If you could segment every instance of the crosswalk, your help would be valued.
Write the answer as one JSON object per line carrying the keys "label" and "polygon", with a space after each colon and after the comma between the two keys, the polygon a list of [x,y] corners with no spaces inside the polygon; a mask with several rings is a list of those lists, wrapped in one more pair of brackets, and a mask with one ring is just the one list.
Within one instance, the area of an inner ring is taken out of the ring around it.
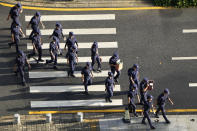
{"label": "crosswalk", "polygon": [[[34,100],[30,101],[30,105],[32,109],[41,108],[45,108],[74,107],[78,106],[81,107],[88,107],[89,110],[91,107],[118,106],[123,105],[123,99],[113,98],[111,103],[106,103],[104,97],[98,98],[97,96],[95,99],[92,97],[90,98],[88,97],[84,100],[80,98],[72,100],[70,97],[69,100],[56,100],[58,99],[50,100]],[[106,21],[115,22],[115,14],[87,14],[79,15],[44,15],[40,18],[44,23],[51,22],[56,21],[65,22],[61,24],[66,24],[67,21],[81,22],[82,21],[94,21],[98,23],[102,21]],[[45,93],[45,94],[56,93],[72,92],[77,93],[84,92],[84,87],[81,81],[81,84],[77,83],[72,83],[72,85],[67,84],[59,85],[62,83],[55,85],[46,84],[44,85],[39,85],[39,83],[30,83],[30,88],[29,92],[34,95]],[[86,36],[91,37],[92,35],[97,36],[101,35],[107,37],[110,35],[116,35],[117,32],[115,27],[113,28],[96,28],[98,27],[90,28],[85,28],[81,27],[77,29],[73,27],[69,28],[70,29],[63,28],[63,34],[67,35],[71,30],[75,35],[80,36]],[[32,80],[37,79],[44,80],[48,78],[52,78],[59,79],[68,77],[68,73],[66,69],[56,71],[51,69],[52,70],[45,70],[44,68],[39,70],[33,68],[29,73],[29,79]],[[91,96],[91,92],[101,92],[105,95],[105,88],[104,81],[107,76],[109,70],[109,66],[104,66],[101,73],[93,73],[94,77],[93,80],[93,85],[89,86],[88,89]],[[95,39],[98,43],[99,50],[106,49],[118,49],[118,42],[113,40],[109,41],[100,41]],[[93,42],[92,40],[86,39],[86,41],[81,41],[78,38],[78,50],[82,49],[89,52]],[[84,65],[84,63],[88,61],[91,62],[91,56],[82,56],[81,57],[79,53],[78,61],[78,65]],[[109,59],[114,52],[110,51],[104,53],[109,55],[104,55],[100,54],[102,59],[102,63],[108,63]],[[53,29],[41,29],[42,37],[47,37],[53,33]],[[42,49],[47,52],[49,48],[49,41],[43,41]],[[81,72],[82,71],[78,70],[74,72],[76,78],[68,78],[74,81],[81,77]],[[58,57],[58,64],[66,65],[67,61],[64,57]],[[121,92],[121,85],[116,85],[114,89],[115,92]],[[27,50],[30,51],[33,49],[32,45],[29,41],[27,44]],[[47,53],[43,55],[43,60],[50,59],[49,53],[48,55]],[[31,64],[35,64],[37,62],[32,58],[30,58],[29,61]],[[25,16],[25,21],[29,22],[32,16]],[[65,43],[60,42],[60,48],[64,50]],[[26,36],[30,35],[31,31],[30,29],[26,29]],[[98,79],[103,79],[102,83],[94,83]],[[90,54],[90,53],[86,53],[86,55]]]}

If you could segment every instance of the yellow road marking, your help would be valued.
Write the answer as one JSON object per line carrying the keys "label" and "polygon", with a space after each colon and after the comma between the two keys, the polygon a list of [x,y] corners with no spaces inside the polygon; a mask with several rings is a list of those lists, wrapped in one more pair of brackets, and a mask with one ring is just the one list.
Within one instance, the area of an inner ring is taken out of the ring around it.
{"label": "yellow road marking", "polygon": [[[172,8],[160,7],[136,7],[120,8],[51,8],[39,7],[23,6],[23,9],[38,10],[56,11],[111,11],[126,10],[157,10],[166,9],[170,9]],[[0,5],[8,7],[12,7],[15,5],[0,2]]]}
{"label": "yellow road marking", "polygon": [[[70,110],[70,111],[68,110],[66,111],[29,111],[29,114],[49,114],[47,113],[56,114],[60,114],[75,113],[79,112],[88,113],[120,113],[126,111],[124,110]],[[197,112],[197,109],[169,109],[167,110],[165,111],[167,112]],[[140,110],[135,110],[138,112],[142,112],[142,110],[138,109]]]}

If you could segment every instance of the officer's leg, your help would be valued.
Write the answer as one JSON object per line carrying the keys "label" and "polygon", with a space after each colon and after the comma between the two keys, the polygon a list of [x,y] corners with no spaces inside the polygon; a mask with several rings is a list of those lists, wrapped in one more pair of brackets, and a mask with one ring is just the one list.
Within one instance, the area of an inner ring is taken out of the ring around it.
{"label": "officer's leg", "polygon": [[167,118],[165,113],[164,106],[162,104],[160,108],[164,119],[165,119],[166,123],[170,123],[170,122]]}
{"label": "officer's leg", "polygon": [[22,80],[22,84],[25,85],[26,83],[24,73],[24,67],[23,66],[19,66],[18,69]]}
{"label": "officer's leg", "polygon": [[84,81],[85,93],[86,95],[88,92],[88,87],[87,89],[88,84],[88,80],[86,79],[84,79]]}
{"label": "officer's leg", "polygon": [[146,115],[144,111],[143,114],[144,115],[142,120],[142,124],[146,124],[146,122],[145,121],[147,116]]}
{"label": "officer's leg", "polygon": [[98,64],[98,71],[101,71],[101,61],[98,55],[96,58],[96,60]]}
{"label": "officer's leg", "polygon": [[95,56],[91,56],[92,61],[92,65],[93,71],[95,71],[94,67],[95,63],[96,59],[95,61]]}
{"label": "officer's leg", "polygon": [[111,71],[113,74],[114,76],[115,72],[115,67],[111,67]]}
{"label": "officer's leg", "polygon": [[54,59],[52,55],[49,56],[51,56],[51,60],[46,60],[46,64],[51,63],[55,60]]}
{"label": "officer's leg", "polygon": [[57,43],[57,45],[60,52],[60,55],[62,55],[62,51],[60,47],[60,40],[58,38]]}
{"label": "officer's leg", "polygon": [[32,31],[29,36],[29,39],[32,39],[34,33],[34,29],[32,29]]}
{"label": "officer's leg", "polygon": [[161,109],[161,106],[159,104],[156,112],[155,115],[156,118],[160,118],[159,117],[158,115]]}
{"label": "officer's leg", "polygon": [[110,90],[109,93],[109,97],[108,98],[109,102],[112,102],[111,98],[113,95],[113,91]]}
{"label": "officer's leg", "polygon": [[19,39],[16,38],[15,40],[16,52],[20,51],[19,50],[18,46],[19,44]]}
{"label": "officer's leg", "polygon": [[57,54],[55,54],[54,65],[54,69],[57,69]]}
{"label": "officer's leg", "polygon": [[151,129],[155,129],[155,127],[153,126],[150,118],[148,112],[144,113],[146,114],[146,117],[150,126]]}
{"label": "officer's leg", "polygon": [[138,116],[136,112],[136,106],[134,102],[131,103],[132,107],[132,111],[137,118]]}
{"label": "officer's leg", "polygon": [[42,47],[38,47],[38,59],[39,61],[43,61],[42,58]]}

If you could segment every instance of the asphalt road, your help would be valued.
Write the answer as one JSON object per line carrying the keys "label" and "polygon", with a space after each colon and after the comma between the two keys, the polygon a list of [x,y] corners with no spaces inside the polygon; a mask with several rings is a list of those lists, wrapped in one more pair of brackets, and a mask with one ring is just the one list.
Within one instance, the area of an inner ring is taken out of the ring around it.
{"label": "asphalt road", "polygon": [[[116,17],[115,21],[95,21],[63,22],[62,24],[64,28],[106,28],[116,28],[117,34],[115,35],[103,35],[77,36],[78,41],[83,42],[98,40],[99,41],[118,41],[118,51],[124,63],[124,68],[120,77],[121,92],[115,93],[113,98],[123,99],[126,106],[127,102],[127,96],[125,93],[128,89],[128,84],[127,69],[135,63],[138,63],[140,67],[140,79],[147,77],[155,81],[154,90],[149,92],[151,94],[156,98],[163,90],[165,88],[169,88],[171,93],[170,95],[176,105],[172,106],[167,103],[166,109],[197,109],[197,103],[196,105],[197,95],[197,87],[189,87],[190,82],[197,83],[197,65],[195,60],[187,61],[172,61],[172,57],[196,56],[196,34],[183,34],[182,29],[195,29],[197,26],[196,20],[197,18],[196,13],[197,13],[196,9],[174,9],[170,10],[156,10],[124,11],[105,11],[83,12],[60,12],[40,11],[42,15],[81,14],[115,14]],[[10,22],[5,21],[10,8],[2,7],[0,9],[1,14],[0,29],[0,44],[0,90],[0,109],[1,115],[5,114],[12,114],[16,112],[22,113],[31,110],[30,105],[30,101],[35,100],[72,100],[83,99],[104,98],[104,92],[92,92],[90,96],[85,96],[79,93],[56,93],[30,94],[28,88],[25,88],[19,85],[19,79],[15,77],[11,70],[14,63],[15,53],[14,54],[15,49],[9,49],[7,44],[10,40],[10,32],[9,30]],[[29,79],[27,74],[27,78],[30,85],[50,85],[79,84],[81,83],[80,79],[62,78],[36,79]],[[28,23],[24,21],[25,15],[32,15],[36,11],[28,10],[24,10],[24,13],[20,16],[24,31],[27,24]],[[48,71],[53,70],[41,65],[33,65],[32,70],[35,71]],[[100,54],[108,56],[112,54],[117,49],[100,49]],[[19,47],[27,52],[26,43],[31,41],[23,39]],[[53,29],[55,22],[45,22],[46,28],[50,28]],[[105,78],[95,78],[94,83],[99,84],[103,83]],[[88,51],[81,49],[79,55],[84,56],[90,55]],[[76,108],[53,108],[48,110],[55,110],[76,109]],[[66,70],[69,68],[64,65],[59,65],[59,70]],[[107,107],[104,109],[119,109],[124,107]],[[106,63],[102,65],[105,70],[108,70],[108,65]],[[80,64],[76,69],[80,69],[85,64]],[[45,35],[43,38],[45,42],[49,41]],[[48,55],[48,52],[44,50],[44,55]],[[97,110],[101,108],[93,108]],[[87,108],[79,108],[82,109],[89,109]]]}

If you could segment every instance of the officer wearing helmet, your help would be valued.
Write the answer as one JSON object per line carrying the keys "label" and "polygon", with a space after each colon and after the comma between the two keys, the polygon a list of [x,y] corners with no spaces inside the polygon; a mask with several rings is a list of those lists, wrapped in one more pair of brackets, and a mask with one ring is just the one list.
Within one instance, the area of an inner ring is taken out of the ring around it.
{"label": "officer wearing helmet", "polygon": [[51,36],[56,36],[57,38],[57,44],[60,51],[60,55],[62,55],[62,50],[60,48],[60,40],[62,37],[65,41],[66,39],[63,34],[62,26],[58,21],[55,26],[55,28],[52,34],[49,38],[53,37]]}
{"label": "officer wearing helmet", "polygon": [[149,83],[149,82],[148,78],[145,78],[141,81],[140,86],[140,93],[141,97],[140,102],[142,104],[146,103],[144,102],[148,100],[145,99],[148,97],[146,97],[148,89]]}
{"label": "officer wearing helmet", "polygon": [[38,54],[38,58],[37,62],[40,62],[38,61],[42,62],[45,60],[42,60],[42,45],[40,31],[41,30],[37,29],[34,34],[32,38],[32,41],[33,49],[32,53],[29,54],[28,57],[29,58],[35,55],[36,54]]}
{"label": "officer wearing helmet", "polygon": [[69,35],[66,41],[65,48],[64,47],[65,51],[67,47],[68,48],[68,52],[72,46],[75,46],[76,48],[76,53],[78,53],[78,43],[76,37],[75,37],[73,32],[69,32]]}
{"label": "officer wearing helmet", "polygon": [[14,66],[16,75],[19,73],[21,77],[22,81],[22,85],[25,86],[26,86],[25,73],[24,74],[25,70],[25,66],[27,62],[29,69],[31,68],[31,67],[28,61],[27,60],[25,53],[23,51],[19,50],[17,54],[15,68]]}
{"label": "officer wearing helmet", "polygon": [[11,8],[7,18],[8,21],[10,18],[10,16],[13,21],[15,20],[13,19],[18,19],[20,14],[21,12],[22,14],[23,8],[22,10],[22,5],[19,3],[16,4],[16,5]]}
{"label": "officer wearing helmet", "polygon": [[75,69],[75,66],[77,62],[77,58],[76,49],[74,45],[72,48],[71,46],[69,53],[67,53],[67,57],[66,55],[69,64],[70,70],[68,72],[68,78],[70,76],[75,77],[74,73]]}
{"label": "officer wearing helmet", "polygon": [[133,67],[129,68],[128,71],[129,80],[130,84],[129,89],[130,89],[135,86],[136,86],[138,90],[139,84],[139,66],[136,64],[134,64]]}
{"label": "officer wearing helmet", "polygon": [[91,53],[92,65],[93,71],[96,71],[94,68],[95,63],[97,62],[98,66],[97,72],[98,71],[99,72],[101,72],[101,59],[99,55],[98,48],[98,43],[96,42],[95,41],[92,45],[91,49]]}
{"label": "officer wearing helmet", "polygon": [[32,18],[31,19],[28,25],[27,26],[28,29],[31,24],[32,31],[29,37],[29,39],[33,39],[32,38],[37,29],[39,29],[39,26],[40,22],[44,30],[45,27],[42,21],[41,20],[41,16],[40,12],[36,12]]}
{"label": "officer wearing helmet", "polygon": [[50,42],[50,46],[49,50],[51,58],[51,60],[46,60],[46,66],[49,62],[50,63],[54,62],[54,64],[53,68],[56,69],[57,69],[57,63],[58,49],[57,42],[56,44],[57,39],[54,35],[53,39],[54,40]]}
{"label": "officer wearing helmet", "polygon": [[106,89],[105,87],[106,95],[105,99],[106,101],[107,102],[112,102],[111,98],[113,95],[113,89],[115,86],[114,80],[113,77],[113,73],[112,72],[108,72],[108,76],[105,81],[105,85]]}
{"label": "officer wearing helmet", "polygon": [[163,89],[165,90],[158,96],[157,101],[157,106],[158,106],[155,116],[157,118],[159,118],[158,114],[161,110],[164,120],[165,118],[166,123],[170,123],[170,122],[167,118],[166,116],[164,107],[165,107],[166,100],[169,100],[172,105],[174,104],[172,100],[170,99],[169,94],[170,94],[169,89],[165,88],[167,89]]}
{"label": "officer wearing helmet", "polygon": [[119,59],[120,61],[119,56],[117,52],[114,52],[113,56],[109,59],[109,63],[111,70],[111,71],[113,74],[114,76],[116,71],[116,73],[117,73],[115,77],[114,78],[115,82],[119,82],[118,81],[120,75],[120,71],[116,68],[118,64],[117,62],[118,62]]}
{"label": "officer wearing helmet", "polygon": [[132,87],[128,92],[128,100],[129,106],[128,104],[130,111],[132,111],[134,114],[134,116],[138,117],[137,113],[136,112],[136,105],[134,101],[135,96],[137,96],[138,100],[139,103],[140,101],[139,96],[137,90],[137,86],[135,85],[133,86]]}
{"label": "officer wearing helmet", "polygon": [[152,101],[153,98],[152,95],[147,95],[147,101],[144,102],[144,108],[143,115],[144,115],[142,120],[142,124],[146,124],[145,120],[147,119],[150,127],[151,129],[155,129],[155,128],[152,124],[149,114],[151,107],[153,111],[154,114],[154,111]]}
{"label": "officer wearing helmet", "polygon": [[85,88],[85,94],[88,95],[88,85],[91,85],[92,84],[92,80],[93,76],[92,69],[90,62],[87,62],[85,67],[83,68],[81,72],[82,76],[82,80]]}

